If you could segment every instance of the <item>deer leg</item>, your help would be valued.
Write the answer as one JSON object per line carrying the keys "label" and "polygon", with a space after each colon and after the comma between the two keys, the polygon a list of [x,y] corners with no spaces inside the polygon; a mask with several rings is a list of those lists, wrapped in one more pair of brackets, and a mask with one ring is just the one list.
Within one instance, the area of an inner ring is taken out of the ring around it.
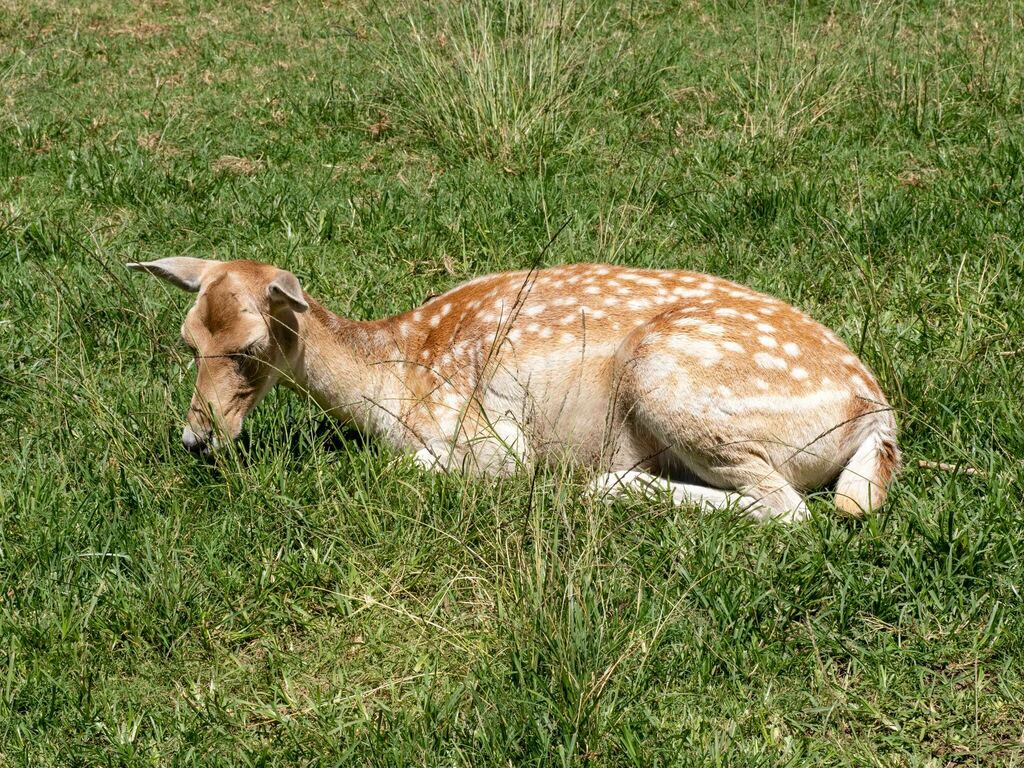
{"label": "deer leg", "polygon": [[511,417],[505,416],[481,425],[468,441],[467,461],[473,464],[465,468],[470,471],[493,475],[510,475],[529,461],[529,449],[526,435],[517,421]]}
{"label": "deer leg", "polygon": [[667,493],[675,504],[701,506],[711,509],[739,509],[752,519],[759,521],[799,522],[807,518],[808,512],[805,502],[796,490],[773,470],[757,476],[755,468],[749,467],[742,471],[743,478],[734,477],[740,470],[727,469],[720,472],[724,486],[734,485],[729,480],[744,480],[737,491],[674,481],[644,472],[632,470],[607,473],[599,476],[589,486],[589,492],[600,499],[614,499],[636,494],[651,499]]}
{"label": "deer leg", "polygon": [[413,458],[417,464],[431,471],[444,471],[455,470],[473,474],[498,475],[510,475],[529,461],[529,452],[526,435],[516,421],[508,418],[500,418],[492,422],[481,425],[471,436],[461,435],[457,441],[438,439],[429,441],[427,445],[416,452]]}
{"label": "deer leg", "polygon": [[736,489],[745,496],[758,502],[747,510],[751,517],[760,521],[775,520],[782,522],[798,522],[807,518],[808,511],[802,496],[782,475],[763,459],[752,456],[745,462],[720,466],[698,466],[694,468],[702,479],[719,486]]}
{"label": "deer leg", "polygon": [[758,499],[742,493],[675,481],[640,471],[630,470],[607,473],[599,476],[592,481],[588,489],[591,494],[602,500],[608,500],[635,495],[651,499],[668,494],[675,504],[700,506],[711,509],[722,509],[737,508],[754,517],[758,517],[760,506]]}

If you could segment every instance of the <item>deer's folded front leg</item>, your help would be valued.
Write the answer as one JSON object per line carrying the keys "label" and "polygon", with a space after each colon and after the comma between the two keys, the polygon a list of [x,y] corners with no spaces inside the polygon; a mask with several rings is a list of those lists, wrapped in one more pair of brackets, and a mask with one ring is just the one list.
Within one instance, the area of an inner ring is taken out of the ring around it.
{"label": "deer's folded front leg", "polygon": [[520,469],[528,462],[529,454],[527,437],[522,426],[508,414],[492,421],[488,420],[478,426],[473,435],[468,441],[468,455],[472,457],[472,465],[466,467],[467,470],[492,475],[508,475]]}
{"label": "deer's folded front leg", "polygon": [[497,475],[509,475],[522,468],[529,460],[529,454],[527,437],[521,425],[510,417],[502,417],[491,421],[475,424],[473,429],[462,429],[456,434],[427,439],[424,446],[415,452],[414,459],[420,466],[433,471],[459,471],[474,474]]}

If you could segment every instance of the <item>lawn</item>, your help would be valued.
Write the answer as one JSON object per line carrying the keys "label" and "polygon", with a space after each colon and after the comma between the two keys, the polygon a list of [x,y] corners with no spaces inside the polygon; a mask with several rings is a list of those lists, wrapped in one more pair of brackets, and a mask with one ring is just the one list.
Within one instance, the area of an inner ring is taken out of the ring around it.
{"label": "lawn", "polygon": [[[1024,7],[1015,2],[677,2],[470,0],[466,3],[0,0],[0,720],[0,765],[857,766],[1024,765],[1024,397]],[[326,306],[355,319],[382,318],[481,273],[536,264],[592,261],[705,270],[787,299],[837,331],[874,370],[897,411],[906,465],[883,512],[861,522],[840,518],[823,497],[810,522],[786,528],[650,501],[597,504],[582,493],[586,475],[559,467],[492,483],[422,472],[405,458],[341,430],[294,392],[275,391],[247,423],[246,440],[210,465],[188,455],[178,440],[194,377],[177,332],[190,297],[122,265],[174,255],[258,259],[291,269]]]}

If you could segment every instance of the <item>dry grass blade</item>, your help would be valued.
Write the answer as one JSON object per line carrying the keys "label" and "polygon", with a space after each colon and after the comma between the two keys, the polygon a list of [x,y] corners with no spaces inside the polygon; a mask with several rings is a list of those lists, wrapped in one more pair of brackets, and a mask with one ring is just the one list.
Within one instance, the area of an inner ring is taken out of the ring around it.
{"label": "dry grass blade", "polygon": [[955,464],[946,462],[925,460],[921,459],[916,463],[919,468],[937,471],[950,472],[956,472],[985,479],[988,479],[988,473],[977,468],[960,464]]}
{"label": "dry grass blade", "polygon": [[262,160],[229,155],[223,155],[211,163],[211,167],[215,172],[239,176],[246,175],[251,175],[263,168],[264,164]]}

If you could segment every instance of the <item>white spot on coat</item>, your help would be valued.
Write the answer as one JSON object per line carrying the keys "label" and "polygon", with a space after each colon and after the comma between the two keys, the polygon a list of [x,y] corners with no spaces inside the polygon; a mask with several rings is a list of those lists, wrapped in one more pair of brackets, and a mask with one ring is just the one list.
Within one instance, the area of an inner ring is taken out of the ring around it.
{"label": "white spot on coat", "polygon": [[721,359],[723,354],[719,346],[714,342],[704,339],[697,339],[683,335],[674,335],[669,340],[669,346],[687,355],[695,358],[704,365],[711,365]]}
{"label": "white spot on coat", "polygon": [[643,275],[639,275],[628,273],[619,274],[619,279],[631,281],[641,285],[653,287],[657,287],[661,285],[661,281],[655,278],[648,277]]}
{"label": "white spot on coat", "polygon": [[708,296],[708,291],[699,289],[690,289],[681,287],[673,288],[673,294],[682,298],[696,298]]}
{"label": "white spot on coat", "polygon": [[[849,393],[836,390],[816,390],[807,394],[757,395],[736,400],[730,404],[735,412],[759,412],[771,414],[782,412],[800,413],[809,411],[849,398]],[[763,388],[758,385],[758,389],[768,389],[768,385],[759,379],[755,384],[766,384]]]}
{"label": "white spot on coat", "polygon": [[754,354],[754,361],[762,368],[777,370],[785,370],[789,367],[785,359],[765,352],[759,352]]}

